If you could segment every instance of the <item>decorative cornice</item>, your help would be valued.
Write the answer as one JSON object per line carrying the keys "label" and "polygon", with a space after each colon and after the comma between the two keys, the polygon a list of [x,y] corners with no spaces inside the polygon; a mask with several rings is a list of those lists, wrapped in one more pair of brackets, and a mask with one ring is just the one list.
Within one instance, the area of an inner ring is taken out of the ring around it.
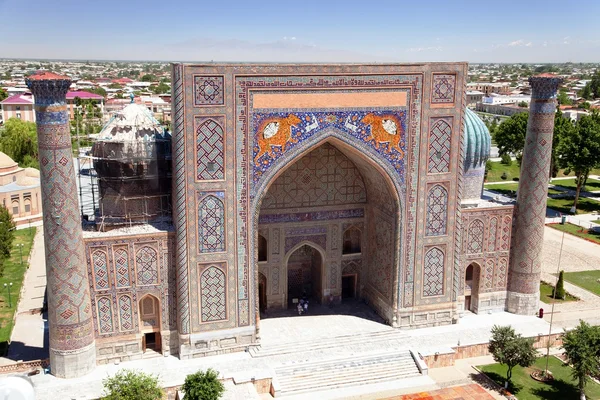
{"label": "decorative cornice", "polygon": [[34,96],[35,104],[38,105],[43,105],[64,104],[66,99],[66,95],[71,84],[71,80],[68,76],[63,76],[46,71],[38,71],[24,79],[26,83]]}

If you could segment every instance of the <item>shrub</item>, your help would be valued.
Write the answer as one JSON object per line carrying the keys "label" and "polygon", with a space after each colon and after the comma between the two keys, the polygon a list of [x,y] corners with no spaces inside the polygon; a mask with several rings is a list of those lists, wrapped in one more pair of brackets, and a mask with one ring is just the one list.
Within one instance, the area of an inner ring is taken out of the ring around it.
{"label": "shrub", "polygon": [[506,166],[511,166],[512,164],[512,160],[511,156],[507,153],[505,153],[501,155],[501,164],[508,165]]}
{"label": "shrub", "polygon": [[564,300],[566,293],[565,294],[564,283],[564,271],[561,270],[559,273],[559,277],[555,289],[554,297],[559,299],[563,299]]}
{"label": "shrub", "polygon": [[141,399],[150,400],[158,400],[162,399],[163,391],[159,386],[157,376],[130,370],[121,370],[114,375],[103,380],[103,384],[105,393],[101,400],[137,400]]}
{"label": "shrub", "polygon": [[202,371],[199,371],[186,377],[185,381],[181,389],[184,393],[184,400],[218,400],[222,396],[225,389],[223,383],[218,380],[218,372],[209,368],[206,372]]}
{"label": "shrub", "polygon": [[503,172],[501,176],[501,179],[506,180],[508,176],[506,172]]}

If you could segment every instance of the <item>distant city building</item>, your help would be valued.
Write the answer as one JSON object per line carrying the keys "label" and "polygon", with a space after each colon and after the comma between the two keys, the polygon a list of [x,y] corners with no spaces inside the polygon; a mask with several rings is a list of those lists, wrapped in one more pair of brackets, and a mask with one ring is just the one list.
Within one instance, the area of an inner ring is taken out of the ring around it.
{"label": "distant city building", "polygon": [[35,122],[34,103],[33,97],[29,94],[15,94],[0,102],[0,106],[2,110],[2,121],[5,122],[10,118],[16,118],[30,122]]}
{"label": "distant city building", "polygon": [[494,83],[490,82],[474,82],[470,83],[467,83],[467,91],[479,91],[483,92],[487,96],[492,93],[509,95],[511,91],[510,84],[507,82],[498,82]]}
{"label": "distant city building", "polygon": [[70,117],[70,119],[74,119],[74,114],[76,106],[76,98],[80,98],[82,100],[86,100],[91,101],[104,113],[104,97],[97,94],[84,91],[69,91],[66,96],[66,101]]}
{"label": "distant city building", "polygon": [[480,91],[474,90],[476,91],[468,91],[466,92],[467,98],[467,106],[471,108],[475,107],[477,103],[482,101],[484,96],[484,93]]}
{"label": "distant city building", "polygon": [[490,95],[492,96],[487,96],[482,99],[482,102],[486,104],[498,105],[501,104],[517,104],[523,102],[527,103],[528,106],[531,101],[531,96],[521,95]]}
{"label": "distant city building", "polygon": [[32,168],[20,168],[17,163],[4,153],[0,152],[0,203],[7,208],[17,226],[22,225],[41,220],[42,218],[40,186],[40,175],[39,170]]}
{"label": "distant city building", "polygon": [[488,104],[480,102],[476,104],[476,111],[483,112],[491,114],[507,116],[511,116],[523,112],[528,112],[528,108],[520,107],[515,104]]}

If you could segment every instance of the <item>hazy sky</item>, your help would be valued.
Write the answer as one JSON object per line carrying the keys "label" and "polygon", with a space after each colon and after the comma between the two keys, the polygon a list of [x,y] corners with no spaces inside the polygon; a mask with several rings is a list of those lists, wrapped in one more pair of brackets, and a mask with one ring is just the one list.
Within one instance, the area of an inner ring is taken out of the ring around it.
{"label": "hazy sky", "polygon": [[436,61],[503,62],[600,62],[600,0],[563,1],[551,0],[409,0],[378,1],[368,0],[265,0],[160,0],[0,0],[0,57],[186,61],[393,61],[405,62]]}

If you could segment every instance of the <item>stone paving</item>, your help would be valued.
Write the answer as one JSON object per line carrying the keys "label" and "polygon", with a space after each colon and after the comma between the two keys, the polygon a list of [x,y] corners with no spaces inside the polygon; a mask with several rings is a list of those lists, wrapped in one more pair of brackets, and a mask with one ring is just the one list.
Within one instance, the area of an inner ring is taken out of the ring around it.
{"label": "stone paving", "polygon": [[386,398],[381,400],[492,400],[493,398],[480,386],[476,384],[470,384],[472,385],[457,386],[428,392],[424,392],[398,396]]}

